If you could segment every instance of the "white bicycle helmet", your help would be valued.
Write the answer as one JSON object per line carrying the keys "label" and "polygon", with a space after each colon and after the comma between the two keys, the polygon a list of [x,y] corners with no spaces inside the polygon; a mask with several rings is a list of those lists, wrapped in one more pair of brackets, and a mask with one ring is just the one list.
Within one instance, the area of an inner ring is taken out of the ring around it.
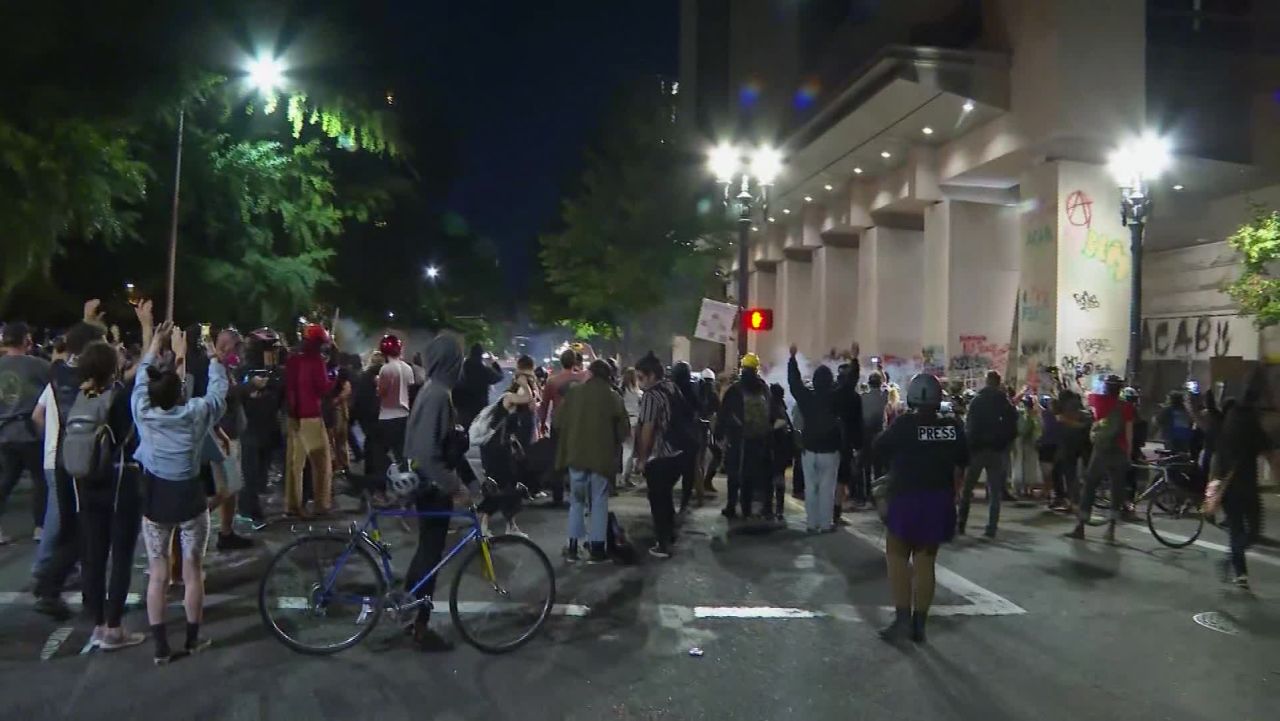
{"label": "white bicycle helmet", "polygon": [[942,401],[942,386],[936,377],[927,373],[919,373],[912,377],[907,390],[906,402],[911,407],[939,407]]}
{"label": "white bicycle helmet", "polygon": [[387,492],[395,498],[409,498],[416,493],[420,484],[420,478],[414,470],[402,470],[398,464],[392,464],[387,471]]}

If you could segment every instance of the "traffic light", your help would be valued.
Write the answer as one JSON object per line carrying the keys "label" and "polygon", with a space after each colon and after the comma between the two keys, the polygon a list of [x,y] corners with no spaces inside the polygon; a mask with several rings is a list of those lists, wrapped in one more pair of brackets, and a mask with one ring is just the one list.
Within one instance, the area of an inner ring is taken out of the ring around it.
{"label": "traffic light", "polygon": [[772,330],[773,324],[773,310],[765,308],[751,308],[744,311],[743,316],[743,323],[746,330],[750,332],[760,332]]}

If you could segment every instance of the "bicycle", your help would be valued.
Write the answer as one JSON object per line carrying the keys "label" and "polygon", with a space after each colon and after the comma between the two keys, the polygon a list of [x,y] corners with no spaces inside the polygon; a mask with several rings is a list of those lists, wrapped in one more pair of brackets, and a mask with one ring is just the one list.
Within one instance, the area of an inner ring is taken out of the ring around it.
{"label": "bicycle", "polygon": [[1148,464],[1135,464],[1136,468],[1153,472],[1152,481],[1135,500],[1135,504],[1147,500],[1146,515],[1147,525],[1152,534],[1161,544],[1173,548],[1183,548],[1195,542],[1202,531],[1205,519],[1201,509],[1203,502],[1203,486],[1198,481],[1198,470],[1190,457],[1186,454],[1169,451],[1159,451],[1160,458]]}
{"label": "bicycle", "polygon": [[[555,576],[550,561],[539,547],[522,536],[485,536],[474,505],[464,511],[421,511],[402,509],[379,509],[370,505],[367,518],[360,526],[354,521],[345,533],[329,532],[305,535],[291,542],[272,558],[259,585],[258,604],[263,623],[276,639],[297,652],[315,655],[333,654],[352,647],[368,636],[386,611],[398,620],[431,600],[415,598],[417,592],[468,547],[472,549],[462,560],[450,586],[449,603],[451,621],[464,640],[484,653],[509,653],[532,640],[550,615],[555,601]],[[391,551],[378,528],[378,518],[406,518],[466,519],[471,527],[423,578],[405,591],[396,591]],[[491,619],[513,630],[499,641],[489,637],[478,622]],[[300,587],[283,593],[276,588],[295,569],[300,570]],[[324,642],[323,628],[332,625],[337,634],[333,642]],[[527,602],[516,599],[527,594]],[[320,639],[311,633],[318,628]]]}

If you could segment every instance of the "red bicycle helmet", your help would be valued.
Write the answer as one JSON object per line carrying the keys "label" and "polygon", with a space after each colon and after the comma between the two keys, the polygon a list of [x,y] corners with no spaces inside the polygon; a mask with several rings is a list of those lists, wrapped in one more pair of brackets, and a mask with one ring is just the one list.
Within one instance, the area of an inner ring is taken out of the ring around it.
{"label": "red bicycle helmet", "polygon": [[386,358],[398,357],[402,354],[403,346],[402,342],[395,334],[385,334],[381,340],[379,346],[380,351]]}
{"label": "red bicycle helmet", "polygon": [[323,325],[316,323],[311,323],[304,328],[303,335],[304,343],[315,346],[321,346],[330,342],[330,337],[328,332]]}

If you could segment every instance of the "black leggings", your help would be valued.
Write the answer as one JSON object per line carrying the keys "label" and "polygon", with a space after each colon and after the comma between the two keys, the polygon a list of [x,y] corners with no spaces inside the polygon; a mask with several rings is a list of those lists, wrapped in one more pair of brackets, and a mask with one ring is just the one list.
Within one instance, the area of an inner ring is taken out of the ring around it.
{"label": "black leggings", "polygon": [[[419,542],[409,567],[406,583],[409,589],[426,575],[440,560],[443,554],[448,534],[450,519],[446,517],[418,518]],[[447,512],[453,509],[452,497],[434,492],[427,496],[420,496],[415,503],[418,512]],[[429,579],[414,595],[419,599],[433,595],[438,574]],[[429,617],[431,610],[430,605],[419,608],[418,617],[424,621]]]}
{"label": "black leggings", "polygon": [[[130,583],[134,553],[141,523],[140,493],[137,472],[125,471],[117,488],[86,489],[82,483],[79,490],[79,518],[82,547],[82,583],[85,608],[95,624],[114,628],[120,626]],[[106,570],[110,556],[110,574]]]}

